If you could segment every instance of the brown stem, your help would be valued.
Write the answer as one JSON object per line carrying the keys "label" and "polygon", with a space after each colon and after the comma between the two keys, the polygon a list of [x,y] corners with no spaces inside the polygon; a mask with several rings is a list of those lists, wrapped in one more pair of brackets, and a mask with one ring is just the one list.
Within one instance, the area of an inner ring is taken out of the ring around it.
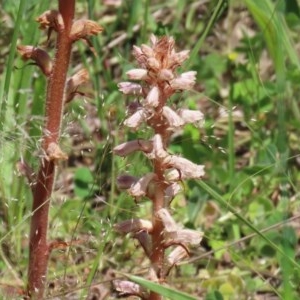
{"label": "brown stem", "polygon": [[[37,299],[42,299],[44,293],[47,271],[47,267],[49,255],[49,247],[47,241],[48,217],[51,196],[55,174],[55,166],[53,161],[48,161],[44,158],[41,158],[40,167],[37,177],[37,181],[33,195],[33,200],[31,224],[30,230],[28,280],[27,294],[30,298]],[[55,62],[51,76],[50,76],[47,88],[46,109],[44,130],[42,139],[43,141],[42,147],[45,154],[50,143],[57,143],[59,139],[62,115],[63,102],[64,98],[64,91],[67,73],[71,52],[72,41],[70,40],[69,35],[74,15],[75,5],[75,0],[59,0],[59,10],[64,19],[65,28],[58,33],[57,40],[57,46],[55,58]]]}

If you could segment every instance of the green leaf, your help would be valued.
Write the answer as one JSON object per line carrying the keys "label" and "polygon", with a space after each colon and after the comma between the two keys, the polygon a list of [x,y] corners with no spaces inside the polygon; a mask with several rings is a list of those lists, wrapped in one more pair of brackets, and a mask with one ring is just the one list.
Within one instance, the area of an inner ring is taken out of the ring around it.
{"label": "green leaf", "polygon": [[262,233],[251,223],[246,219],[244,217],[242,214],[238,213],[236,209],[232,206],[219,194],[203,181],[199,181],[198,183],[200,187],[213,197],[220,205],[224,207],[231,212],[242,222],[266,242],[275,250],[281,255],[285,258],[286,258],[288,262],[292,264],[295,268],[300,269],[300,265],[294,259],[290,257],[277,245],[269,239],[266,235]]}
{"label": "green leaf", "polygon": [[165,286],[160,285],[160,284],[147,280],[137,276],[129,275],[125,275],[132,281],[133,281],[146,288],[163,296],[173,300],[194,300],[198,299],[188,294],[178,291],[173,288]]}
{"label": "green leaf", "polygon": [[223,300],[223,298],[222,294],[218,291],[214,291],[210,292],[206,295],[205,300]]}
{"label": "green leaf", "polygon": [[91,191],[91,185],[93,182],[93,176],[91,172],[88,168],[83,167],[76,170],[75,177],[74,176],[75,187],[74,191],[76,195],[77,196],[83,198],[84,198],[90,195]]}

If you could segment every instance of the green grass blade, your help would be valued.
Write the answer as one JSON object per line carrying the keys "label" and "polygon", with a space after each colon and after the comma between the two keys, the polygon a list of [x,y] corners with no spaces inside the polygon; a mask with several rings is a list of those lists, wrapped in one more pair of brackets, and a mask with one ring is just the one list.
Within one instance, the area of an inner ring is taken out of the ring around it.
{"label": "green grass blade", "polygon": [[7,101],[9,90],[13,67],[16,50],[17,41],[19,34],[21,23],[25,8],[26,8],[27,2],[26,0],[22,0],[19,4],[19,8],[16,20],[14,27],[14,30],[11,42],[9,54],[6,67],[6,73],[4,83],[3,93],[1,93],[0,97],[0,101],[2,101],[1,105],[0,118],[0,131],[2,131],[3,127],[4,127],[6,114]]}
{"label": "green grass blade", "polygon": [[144,287],[163,296],[173,300],[195,300],[198,299],[188,294],[181,292],[170,287],[164,286],[161,285],[134,275],[126,275],[131,281],[135,282]]}
{"label": "green grass blade", "polygon": [[[275,6],[270,0],[258,1],[245,0],[244,2],[263,33],[269,53],[273,61],[275,69],[278,94],[276,98],[278,115],[278,128],[276,140],[276,143],[281,156],[287,157],[288,153],[286,125],[286,98],[285,94],[286,86],[286,58],[289,58],[292,64],[293,64],[299,68],[300,62],[291,39],[289,30],[283,15],[278,11],[277,11]],[[299,115],[299,110],[294,98],[291,101],[291,107],[297,108],[292,110],[296,118]],[[286,169],[285,165],[282,166],[282,172]],[[276,3],[279,5],[280,1]]]}
{"label": "green grass blade", "polygon": [[215,9],[214,10],[214,11],[203,33],[192,50],[188,61],[186,64],[187,69],[191,63],[195,60],[202,45],[208,34],[214,25],[216,21],[224,9],[227,3],[227,1],[223,0],[219,0]]}
{"label": "green grass blade", "polygon": [[280,248],[262,233],[254,226],[240,214],[219,194],[203,181],[199,181],[198,183],[201,188],[202,188],[209,194],[222,206],[227,209],[231,212],[241,221],[245,224],[251,229],[259,236],[266,241],[269,245],[290,262],[298,269],[300,270],[300,265],[293,259],[284,253],[281,248]]}

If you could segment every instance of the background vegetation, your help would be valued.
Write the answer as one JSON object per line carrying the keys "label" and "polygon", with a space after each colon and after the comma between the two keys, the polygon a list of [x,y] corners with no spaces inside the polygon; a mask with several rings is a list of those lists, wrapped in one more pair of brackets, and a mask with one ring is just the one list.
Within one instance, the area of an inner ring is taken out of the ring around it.
{"label": "background vegetation", "polygon": [[[139,175],[149,168],[140,154],[124,160],[114,156],[110,150],[117,144],[134,138],[134,133],[127,132],[122,125],[127,101],[117,89],[117,83],[125,79],[125,72],[134,66],[131,54],[132,46],[148,42],[150,34],[174,36],[179,50],[191,49],[190,60],[181,68],[196,70],[198,75],[196,89],[172,100],[190,108],[199,108],[206,116],[205,127],[200,131],[191,126],[174,136],[172,151],[181,153],[192,161],[206,166],[206,175],[202,182],[194,181],[185,184],[185,195],[175,198],[172,204],[175,219],[188,227],[204,231],[205,237],[200,247],[193,251],[189,262],[182,264],[172,271],[168,282],[172,287],[185,292],[198,299],[299,299],[300,291],[299,231],[300,201],[299,196],[300,164],[299,155],[300,113],[298,100],[300,92],[299,49],[300,9],[297,0],[189,1],[177,0],[165,1],[133,0],[129,1],[77,1],[77,16],[98,21],[106,31],[93,41],[95,53],[79,42],[73,56],[73,74],[80,65],[86,67],[91,75],[91,84],[86,86],[79,97],[69,105],[64,116],[64,134],[61,144],[70,157],[67,162],[59,166],[51,210],[49,239],[61,242],[61,249],[53,251],[49,266],[47,299],[112,299],[117,296],[110,290],[110,280],[122,276],[119,272],[141,276],[146,272],[148,263],[136,243],[114,233],[112,227],[116,222],[136,216],[148,216],[149,204],[141,202],[137,205],[128,195],[117,190],[115,185],[116,175],[128,172]],[[21,159],[37,169],[45,93],[45,79],[36,67],[23,62],[16,56],[16,44],[42,45],[50,51],[53,37],[47,46],[47,34],[39,30],[34,19],[50,7],[47,1],[4,1],[0,13],[1,26],[0,47],[0,221],[0,293],[4,299],[18,298],[26,279],[31,192],[26,180],[17,171],[16,165]],[[145,130],[144,137],[151,134]]]}

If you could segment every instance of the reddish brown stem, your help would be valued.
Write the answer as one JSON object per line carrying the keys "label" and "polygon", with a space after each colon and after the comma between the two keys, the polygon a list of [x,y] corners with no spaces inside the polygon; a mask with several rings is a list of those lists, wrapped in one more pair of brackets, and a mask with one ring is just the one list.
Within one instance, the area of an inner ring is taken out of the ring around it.
{"label": "reddish brown stem", "polygon": [[[40,168],[37,176],[37,180],[33,195],[33,200],[29,247],[28,286],[27,293],[30,298],[37,299],[42,299],[44,292],[46,279],[49,254],[49,247],[47,241],[48,217],[51,196],[55,173],[55,166],[53,161],[48,161],[42,157],[40,164]],[[65,28],[58,33],[57,40],[57,46],[55,58],[55,62],[51,76],[50,76],[47,88],[46,109],[42,148],[45,154],[50,143],[57,143],[59,139],[62,115],[64,95],[64,91],[67,73],[71,52],[72,41],[70,40],[69,35],[74,15],[75,5],[75,0],[59,0],[59,10],[64,19]]]}
{"label": "reddish brown stem", "polygon": [[[165,169],[161,166],[159,162],[154,163],[154,171],[158,177],[158,181],[154,198],[152,199],[153,203],[152,222],[153,226],[152,239],[152,252],[150,257],[152,266],[155,270],[159,281],[163,282],[165,280],[164,275],[163,269],[164,257],[164,238],[163,234],[164,228],[162,221],[157,217],[157,212],[161,209],[165,207],[164,200],[165,188],[163,170]],[[161,300],[162,296],[154,292],[150,292],[149,300]]]}

